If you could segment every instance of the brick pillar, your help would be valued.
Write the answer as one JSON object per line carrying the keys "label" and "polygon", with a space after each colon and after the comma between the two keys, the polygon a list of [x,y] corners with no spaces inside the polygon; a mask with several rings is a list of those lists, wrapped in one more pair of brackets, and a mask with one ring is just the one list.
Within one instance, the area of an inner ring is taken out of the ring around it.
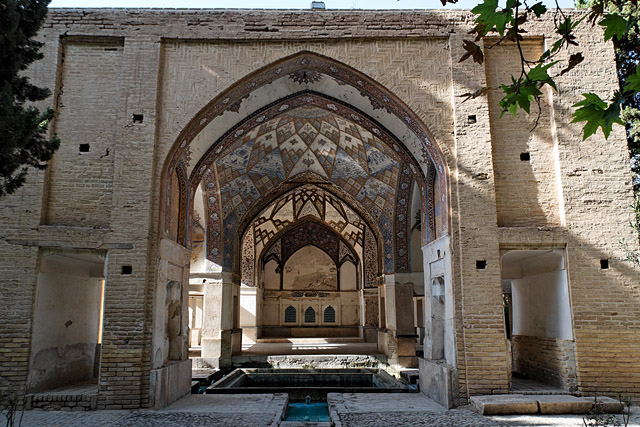
{"label": "brick pillar", "polygon": [[449,40],[451,59],[456,164],[451,169],[452,215],[452,226],[453,242],[458,257],[453,268],[460,279],[455,285],[454,293],[459,322],[457,326],[458,366],[460,370],[460,388],[469,395],[508,391],[509,382],[506,341],[502,305],[499,247],[497,237],[497,223],[496,202],[492,156],[492,140],[487,97],[483,95],[466,101],[460,95],[487,86],[482,68],[470,60],[460,63],[459,59],[465,53],[462,47],[465,34],[451,34]]}
{"label": "brick pillar", "polygon": [[[149,222],[153,188],[152,171],[153,165],[156,116],[156,98],[160,57],[160,42],[156,37],[139,37],[125,38],[120,79],[120,96],[115,149],[108,154],[114,157],[114,170],[119,172],[113,176],[112,205],[109,240],[117,242],[131,242],[131,249],[113,249],[108,252],[104,313],[103,340],[99,387],[98,408],[135,408],[149,406],[150,343],[151,337],[146,327],[150,321],[149,288],[151,284],[150,278],[156,274],[155,268],[149,271],[149,240],[155,241],[155,223],[150,229]],[[142,122],[133,124],[133,113],[144,115]]]}

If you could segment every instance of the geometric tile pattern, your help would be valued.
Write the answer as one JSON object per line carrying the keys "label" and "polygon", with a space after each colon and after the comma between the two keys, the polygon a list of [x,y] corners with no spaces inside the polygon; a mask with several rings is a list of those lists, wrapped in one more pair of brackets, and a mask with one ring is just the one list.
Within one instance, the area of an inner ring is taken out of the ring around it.
{"label": "geometric tile pattern", "polygon": [[412,175],[409,169],[405,167],[400,175],[396,205],[395,228],[394,227],[395,237],[395,249],[396,253],[395,260],[396,265],[395,272],[404,272],[409,271],[409,231],[408,229],[410,218],[408,218],[411,201],[411,192],[413,184],[413,180]]}
{"label": "geometric tile pattern", "polygon": [[255,274],[255,258],[253,236],[253,228],[249,227],[243,239],[242,244],[241,269],[241,283],[245,286],[253,286]]}
{"label": "geometric tile pattern", "polygon": [[[448,206],[446,177],[444,159],[428,131],[418,117],[385,88],[350,67],[324,56],[308,52],[301,52],[274,63],[243,79],[219,95],[219,102],[211,103],[194,118],[178,137],[167,167],[169,171],[174,170],[180,161],[190,164],[190,146],[198,134],[213,120],[228,111],[239,111],[244,100],[251,96],[252,91],[271,84],[284,75],[300,83],[310,84],[321,79],[321,75],[358,92],[369,100],[374,108],[395,116],[418,138],[420,154],[410,154],[411,160],[405,160],[402,153],[406,146],[400,140],[390,144],[385,134],[380,135],[376,124],[355,111],[350,114],[340,113],[339,117],[356,117],[385,142],[399,152],[403,162],[409,162],[415,175],[416,161],[435,166],[437,194],[432,209],[439,210],[439,217],[435,218],[437,234],[446,233],[448,228],[447,210],[439,207]],[[332,135],[334,139],[325,137],[326,147],[309,146],[314,143],[313,132],[324,131],[315,125],[309,116],[310,126],[297,126],[295,116],[293,126],[284,122],[280,134],[272,132],[270,138],[281,138],[289,131],[293,139],[284,142],[288,144],[286,153],[279,153],[280,145],[270,148],[267,134],[253,135],[263,138],[255,151],[251,143],[247,144],[246,151],[251,150],[246,166],[259,169],[275,165],[277,173],[241,177],[231,164],[221,164],[227,183],[237,179],[233,187],[226,187],[225,201],[219,200],[222,220],[219,230],[224,236],[219,243],[214,243],[215,249],[224,251],[225,266],[235,248],[226,246],[233,234],[233,228],[244,216],[248,208],[243,198],[273,187],[274,182],[296,174],[305,167],[314,169],[321,176],[320,169],[332,179],[338,160],[350,159],[354,167],[351,174],[345,179],[345,189],[358,191],[356,199],[366,201],[372,216],[378,217],[378,224],[389,223],[383,217],[395,219],[394,204],[388,205],[382,200],[388,188],[375,182],[361,182],[366,177],[358,172],[357,165],[368,174],[366,180],[373,178],[394,189],[390,182],[394,174],[382,164],[375,163],[382,169],[368,170],[369,160],[377,160],[377,144],[369,144],[365,149],[367,164],[363,164],[362,147],[349,145],[349,141],[340,134],[338,140],[342,145],[336,144],[330,126],[325,125],[324,135]],[[206,168],[218,166],[206,159],[206,155],[197,159],[188,186],[198,186]],[[432,216],[434,211],[428,210],[424,194],[429,192],[421,175],[417,183],[422,194],[423,216]],[[233,136],[236,140],[249,134],[236,126]],[[170,174],[165,174],[165,191],[169,194],[171,189]],[[243,162],[247,153],[241,150],[234,154]],[[215,143],[211,149],[219,150],[229,145]],[[251,120],[255,123],[266,118],[255,115]],[[351,137],[348,126],[341,130],[344,135]],[[171,215],[170,208],[165,206],[165,218]],[[289,106],[283,103],[278,105],[286,110]],[[337,110],[344,109],[337,100]],[[385,271],[388,266],[385,253]],[[424,226],[423,240],[427,234]],[[387,157],[394,158],[383,152]]]}
{"label": "geometric tile pattern", "polygon": [[257,248],[268,246],[270,240],[283,229],[307,217],[313,217],[326,224],[338,233],[349,243],[352,248],[364,246],[364,232],[366,224],[349,206],[332,194],[314,185],[308,184],[299,187],[276,200],[257,217],[253,224],[255,244]]}
{"label": "geometric tile pattern", "polygon": [[379,269],[378,266],[378,259],[377,255],[378,249],[375,239],[371,231],[368,228],[365,233],[364,260],[364,284],[365,288],[377,288],[377,278]]}
{"label": "geometric tile pattern", "polygon": [[[375,229],[376,236],[384,237],[381,241],[384,272],[393,273],[395,265],[395,243],[396,195],[400,171],[407,165],[415,180],[420,167],[394,136],[380,129],[379,124],[341,101],[311,91],[304,91],[282,99],[255,112],[232,128],[208,149],[206,153],[198,162],[191,177],[191,187],[213,169],[218,191],[217,206],[211,206],[219,214],[221,242],[212,238],[208,253],[214,258],[217,250],[225,270],[239,267],[240,252],[236,249],[238,227],[247,225],[273,196],[300,182],[308,182],[331,186],[332,192],[356,205],[362,218],[366,218]],[[322,205],[317,200],[291,207],[273,216],[273,223],[255,232],[256,239],[261,241],[272,236],[287,223],[294,221],[291,215],[323,217]],[[353,245],[360,237],[362,226],[357,231],[348,225],[341,232],[353,235],[345,238]],[[421,177],[418,181],[420,190],[426,189]]]}
{"label": "geometric tile pattern", "polygon": [[[383,212],[393,217],[396,185],[401,162],[396,153],[377,137],[353,121],[347,120],[332,111],[304,104],[295,108],[286,109],[274,118],[266,120],[237,139],[218,156],[215,165],[223,210],[223,220],[233,211],[245,212],[261,198],[283,182],[303,173],[312,173],[337,185],[361,203],[364,208],[371,212],[374,219],[379,219]],[[310,203],[306,208],[309,214],[313,214],[314,204]]]}

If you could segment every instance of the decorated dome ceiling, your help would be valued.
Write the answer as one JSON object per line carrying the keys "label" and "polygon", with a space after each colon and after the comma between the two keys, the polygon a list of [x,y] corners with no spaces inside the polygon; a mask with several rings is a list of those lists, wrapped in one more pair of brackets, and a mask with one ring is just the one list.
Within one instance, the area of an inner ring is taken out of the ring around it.
{"label": "decorated dome ceiling", "polygon": [[295,108],[285,109],[276,117],[266,121],[246,132],[223,151],[215,164],[224,218],[234,211],[241,215],[272,190],[287,181],[295,181],[296,176],[303,174],[307,177],[312,174],[323,181],[333,183],[360,203],[370,214],[372,218],[379,219],[384,213],[388,218],[393,216],[396,186],[402,166],[399,157],[376,136],[356,123],[338,115],[333,111],[313,105],[302,105]]}
{"label": "decorated dome ceiling", "polygon": [[323,222],[339,234],[358,252],[364,245],[364,232],[367,227],[365,222],[347,205],[336,197],[319,188],[312,185],[304,185],[280,198],[262,212],[253,223],[254,229],[255,246],[258,253],[281,230],[307,217],[314,218]]}

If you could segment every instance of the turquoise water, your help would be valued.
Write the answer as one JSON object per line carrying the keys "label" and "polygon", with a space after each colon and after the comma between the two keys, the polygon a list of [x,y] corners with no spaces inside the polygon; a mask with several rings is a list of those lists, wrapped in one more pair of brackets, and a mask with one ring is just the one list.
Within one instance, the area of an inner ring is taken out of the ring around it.
{"label": "turquoise water", "polygon": [[314,422],[329,421],[328,403],[308,403],[300,402],[298,403],[289,403],[287,409],[285,417],[285,421],[310,421]]}

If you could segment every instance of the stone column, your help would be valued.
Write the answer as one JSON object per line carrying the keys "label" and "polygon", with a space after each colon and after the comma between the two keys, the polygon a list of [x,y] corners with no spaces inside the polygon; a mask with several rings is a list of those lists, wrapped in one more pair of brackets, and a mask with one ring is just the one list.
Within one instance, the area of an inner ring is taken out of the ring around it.
{"label": "stone column", "polygon": [[415,330],[413,324],[413,285],[409,283],[396,283],[394,274],[384,276],[384,284],[379,289],[385,294],[385,303],[386,331],[380,330],[378,348],[388,356],[390,363],[406,367],[417,367],[417,359],[415,351]]}
{"label": "stone column", "polygon": [[262,295],[263,294],[262,289],[250,286],[242,286],[240,289],[240,303],[239,326],[242,329],[243,339],[249,342],[256,342],[259,335],[261,313]]}
{"label": "stone column", "polygon": [[204,365],[216,367],[229,366],[231,362],[231,357],[234,352],[239,353],[241,346],[240,330],[236,329],[238,324],[239,304],[239,285],[240,281],[238,275],[231,272],[206,273],[207,278],[204,287],[204,307],[202,337],[202,349],[201,358]]}
{"label": "stone column", "polygon": [[361,309],[362,323],[361,321],[362,327],[361,337],[368,343],[372,343],[376,342],[377,336],[377,329],[379,325],[379,306],[378,301],[379,297],[377,288],[369,288],[360,290],[360,295],[362,310]]}

